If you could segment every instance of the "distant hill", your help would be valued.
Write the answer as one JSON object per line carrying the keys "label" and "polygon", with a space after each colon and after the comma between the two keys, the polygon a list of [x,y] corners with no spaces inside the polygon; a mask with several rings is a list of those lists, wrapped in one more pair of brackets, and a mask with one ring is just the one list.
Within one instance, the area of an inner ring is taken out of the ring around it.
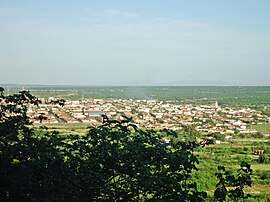
{"label": "distant hill", "polygon": [[182,80],[180,81],[170,82],[164,83],[164,85],[169,86],[240,86],[244,84],[235,83],[233,82],[221,81],[216,81],[200,80]]}

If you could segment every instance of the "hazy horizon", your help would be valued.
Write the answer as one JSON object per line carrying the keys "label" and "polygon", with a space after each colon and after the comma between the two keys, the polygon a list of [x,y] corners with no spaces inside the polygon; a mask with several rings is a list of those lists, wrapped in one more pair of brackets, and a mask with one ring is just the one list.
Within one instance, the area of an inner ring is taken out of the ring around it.
{"label": "hazy horizon", "polygon": [[216,84],[211,82],[207,83],[198,83],[197,81],[193,83],[179,84],[165,84],[157,85],[159,84],[145,85],[141,84],[133,85],[124,85],[118,84],[120,85],[112,84],[35,84],[11,83],[0,83],[0,87],[16,87],[14,88],[21,87],[270,87],[270,85],[266,85],[246,84],[239,84],[227,83],[225,82],[224,84],[220,83],[216,83]]}
{"label": "hazy horizon", "polygon": [[200,1],[170,0],[128,1],[122,0],[108,1],[80,0],[76,1],[66,0],[53,1],[49,0],[6,1],[0,0],[0,68],[1,72],[0,84],[42,85],[123,86],[208,86],[270,86],[270,64],[270,0],[238,0],[218,1],[210,0]]}

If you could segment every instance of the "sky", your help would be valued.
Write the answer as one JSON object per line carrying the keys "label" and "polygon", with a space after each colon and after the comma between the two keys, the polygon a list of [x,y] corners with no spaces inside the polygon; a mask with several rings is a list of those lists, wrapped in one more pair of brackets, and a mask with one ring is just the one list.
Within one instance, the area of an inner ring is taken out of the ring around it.
{"label": "sky", "polygon": [[56,85],[270,85],[270,0],[75,0],[0,0],[0,83]]}

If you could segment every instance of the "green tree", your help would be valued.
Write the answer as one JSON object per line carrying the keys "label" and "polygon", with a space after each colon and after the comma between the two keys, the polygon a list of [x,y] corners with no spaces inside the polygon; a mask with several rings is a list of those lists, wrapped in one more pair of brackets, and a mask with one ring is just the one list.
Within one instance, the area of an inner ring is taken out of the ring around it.
{"label": "green tree", "polygon": [[270,162],[270,158],[269,155],[265,154],[260,154],[259,157],[258,162],[262,164],[268,164]]}
{"label": "green tree", "polygon": [[35,118],[40,121],[41,124],[43,121],[43,120],[47,120],[48,118],[49,117],[45,116],[45,113],[39,113],[38,117]]}
{"label": "green tree", "polygon": [[171,142],[169,145],[164,143],[161,133],[155,130],[142,130],[131,124],[129,119],[121,121],[110,120],[104,116],[104,125],[97,127],[91,127],[87,135],[87,143],[92,146],[88,149],[89,157],[89,161],[96,163],[92,165],[95,181],[100,183],[97,190],[89,192],[94,193],[93,200],[118,201],[195,201],[202,201],[206,197],[206,193],[197,191],[196,183],[191,181],[191,172],[196,169],[196,165],[198,161],[196,157],[192,152],[197,145],[195,142],[181,142],[176,140],[176,137],[171,137]]}
{"label": "green tree", "polygon": [[56,199],[60,199],[68,193],[67,188],[62,184],[68,184],[67,179],[71,179],[64,177],[68,171],[65,167],[64,157],[59,150],[64,146],[62,139],[57,133],[53,134],[45,133],[36,134],[33,129],[29,128],[30,122],[27,113],[27,109],[30,104],[38,105],[40,103],[38,99],[30,94],[28,91],[21,91],[20,93],[8,96],[1,94],[0,97],[0,183],[0,201],[33,201],[37,200],[46,201],[51,201]]}
{"label": "green tree", "polygon": [[0,94],[2,95],[4,91],[5,91],[3,87],[0,87]]}
{"label": "green tree", "polygon": [[236,202],[240,200],[241,199],[247,198],[251,195],[245,195],[244,191],[244,187],[247,186],[251,186],[252,182],[251,177],[252,170],[249,164],[245,162],[242,162],[236,176],[230,171],[226,170],[224,166],[218,166],[219,173],[217,171],[216,175],[219,180],[218,184],[216,185],[216,189],[214,193],[215,202],[216,201],[222,202],[227,200],[226,199],[228,196],[232,201]]}

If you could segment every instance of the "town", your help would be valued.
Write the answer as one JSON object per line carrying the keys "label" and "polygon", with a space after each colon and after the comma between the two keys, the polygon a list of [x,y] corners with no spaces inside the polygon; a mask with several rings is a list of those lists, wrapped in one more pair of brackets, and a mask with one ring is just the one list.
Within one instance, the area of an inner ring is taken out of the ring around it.
{"label": "town", "polygon": [[101,115],[105,115],[111,118],[119,119],[123,115],[128,117],[132,117],[133,122],[139,127],[161,129],[165,128],[173,130],[181,130],[183,126],[193,126],[197,131],[209,133],[232,134],[242,133],[245,134],[256,133],[257,131],[248,126],[259,124],[264,124],[270,122],[270,117],[257,110],[246,108],[236,109],[220,106],[217,101],[211,105],[204,105],[180,104],[177,100],[169,101],[147,100],[119,99],[84,99],[73,101],[66,101],[64,106],[55,105],[54,96],[47,99],[43,98],[41,99],[42,103],[38,106],[29,106],[28,115],[34,123],[89,123],[89,125],[96,125],[100,124],[102,120]]}

